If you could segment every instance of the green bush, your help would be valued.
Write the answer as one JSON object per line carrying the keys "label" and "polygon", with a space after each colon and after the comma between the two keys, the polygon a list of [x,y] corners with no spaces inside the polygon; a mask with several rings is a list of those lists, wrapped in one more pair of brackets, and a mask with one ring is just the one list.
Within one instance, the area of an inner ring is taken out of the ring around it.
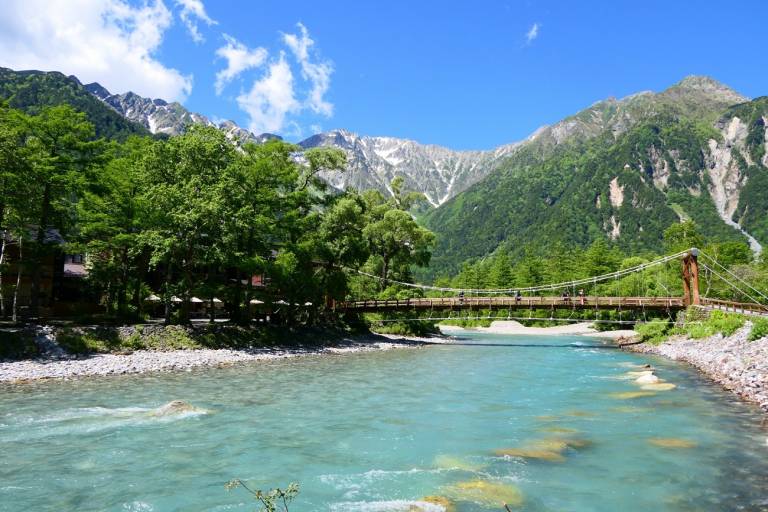
{"label": "green bush", "polygon": [[690,324],[686,325],[685,333],[689,338],[696,339],[700,339],[705,338],[711,336],[715,334],[712,330],[710,326],[700,322]]}
{"label": "green bush", "polygon": [[713,311],[710,316],[709,320],[707,322],[715,333],[721,333],[725,336],[731,336],[739,329],[744,326],[745,321],[745,317],[741,315],[731,314],[720,311]]}
{"label": "green bush", "polygon": [[12,330],[0,330],[0,360],[5,359],[13,360],[31,358],[39,355],[39,349],[34,340],[34,334],[28,331]]}
{"label": "green bush", "polygon": [[82,331],[78,329],[61,329],[56,334],[56,340],[59,345],[69,353],[74,354],[105,353],[120,349],[123,344],[115,331],[106,329],[95,331]]}
{"label": "green bush", "polygon": [[761,338],[768,336],[768,319],[764,318],[760,318],[753,320],[753,326],[748,338],[751,342]]}
{"label": "green bush", "polygon": [[669,322],[653,321],[646,323],[638,323],[635,327],[635,331],[638,332],[641,341],[656,345],[666,340],[669,333],[670,326]]}
{"label": "green bush", "polygon": [[719,311],[712,311],[708,318],[701,321],[691,321],[685,325],[685,334],[692,339],[699,339],[709,337],[719,333],[726,337],[734,334],[739,328],[743,327],[745,321],[745,317],[741,315]]}

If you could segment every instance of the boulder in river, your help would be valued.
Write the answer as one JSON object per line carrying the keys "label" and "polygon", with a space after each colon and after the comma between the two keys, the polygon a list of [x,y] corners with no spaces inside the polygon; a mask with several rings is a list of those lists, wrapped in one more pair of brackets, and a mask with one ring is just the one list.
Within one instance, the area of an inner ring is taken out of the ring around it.
{"label": "boulder in river", "polygon": [[641,385],[648,384],[656,384],[661,380],[651,372],[642,375],[636,378],[634,382]]}

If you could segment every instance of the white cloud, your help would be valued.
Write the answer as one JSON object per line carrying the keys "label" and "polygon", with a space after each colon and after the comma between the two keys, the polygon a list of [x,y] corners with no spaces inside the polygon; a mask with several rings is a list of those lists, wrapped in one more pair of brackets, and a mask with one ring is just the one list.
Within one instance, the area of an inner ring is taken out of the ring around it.
{"label": "white cloud", "polygon": [[121,0],[70,0],[66,2],[52,2],[48,0],[5,0],[0,18],[0,65],[18,70],[24,69],[56,70],[69,74],[74,74],[83,82],[97,81],[113,92],[133,91],[141,95],[181,101],[191,92],[193,78],[163,64],[155,57],[165,32],[172,23],[172,14],[161,0],[157,0],[134,7]]}
{"label": "white cloud", "polygon": [[333,71],[331,63],[327,61],[312,62],[310,48],[314,45],[314,41],[310,38],[306,28],[303,24],[297,23],[301,34],[283,34],[283,39],[285,43],[291,50],[301,67],[302,77],[312,85],[306,103],[313,112],[327,116],[331,116],[333,112],[333,105],[323,99],[330,86],[330,77]]}
{"label": "white cloud", "polygon": [[249,69],[254,69],[263,65],[267,59],[268,53],[266,49],[259,47],[251,50],[231,36],[224,34],[226,45],[216,50],[216,55],[226,60],[228,64],[226,68],[216,73],[215,89],[217,94],[221,94],[224,87],[231,81],[243,72]]}
{"label": "white cloud", "polygon": [[[298,23],[298,34],[282,34],[282,39],[300,70],[300,77],[295,76],[285,51],[280,52],[279,59],[270,62],[262,77],[255,81],[249,91],[241,93],[237,98],[238,105],[249,117],[249,128],[253,133],[278,132],[291,136],[299,136],[304,132],[294,117],[308,111],[328,117],[333,115],[333,105],[325,99],[333,69],[331,62],[318,59],[313,51],[314,42],[303,24]],[[263,66],[267,59],[267,51],[262,48],[250,50],[230,36],[225,36],[227,45],[217,50],[217,55],[227,60],[227,68],[218,72],[216,78],[216,89],[219,94],[225,85],[246,70]]]}
{"label": "white cloud", "polygon": [[265,132],[279,132],[286,126],[286,116],[301,111],[301,104],[294,95],[294,85],[293,74],[285,58],[285,54],[281,52],[279,60],[270,64],[266,73],[262,78],[254,82],[250,90],[237,97],[237,102],[240,108],[249,115],[249,130],[257,134]]}
{"label": "white cloud", "polygon": [[526,43],[529,44],[533,42],[538,36],[541,25],[537,22],[535,22],[526,34]]}
{"label": "white cloud", "polygon": [[204,42],[204,38],[200,32],[198,26],[197,21],[204,21],[208,26],[217,24],[217,22],[209,17],[201,0],[176,0],[176,5],[181,8],[180,17],[187,28],[190,35],[196,43]]}

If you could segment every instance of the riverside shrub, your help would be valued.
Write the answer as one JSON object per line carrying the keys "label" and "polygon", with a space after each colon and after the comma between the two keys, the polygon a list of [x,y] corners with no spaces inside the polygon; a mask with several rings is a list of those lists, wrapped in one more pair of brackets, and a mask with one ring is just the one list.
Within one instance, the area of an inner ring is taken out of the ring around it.
{"label": "riverside shrub", "polygon": [[640,323],[635,326],[635,330],[638,332],[641,341],[656,345],[662,343],[667,338],[670,325],[669,322],[649,322],[647,323]]}
{"label": "riverside shrub", "polygon": [[744,316],[720,311],[712,311],[710,315],[706,320],[693,322],[688,323],[685,327],[685,332],[687,336],[693,339],[699,339],[708,337],[719,333],[726,337],[734,334],[739,328],[743,327],[745,320]]}
{"label": "riverside shrub", "polygon": [[760,318],[753,321],[753,326],[748,338],[749,341],[754,341],[764,337],[768,336],[768,319],[764,318]]}

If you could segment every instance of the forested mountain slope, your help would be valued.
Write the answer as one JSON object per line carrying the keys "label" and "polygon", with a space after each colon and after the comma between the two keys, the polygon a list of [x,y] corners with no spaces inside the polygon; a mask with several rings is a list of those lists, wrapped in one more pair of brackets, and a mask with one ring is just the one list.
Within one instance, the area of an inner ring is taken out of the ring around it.
{"label": "forested mountain slope", "polygon": [[94,125],[97,136],[121,140],[130,135],[149,135],[149,131],[140,125],[129,120],[90,94],[74,76],[67,76],[58,72],[24,71],[15,71],[5,68],[0,68],[0,99],[8,102],[9,106],[22,110],[30,114],[38,114],[43,107],[67,104],[84,113]]}
{"label": "forested mountain slope", "polygon": [[501,169],[425,216],[425,223],[439,235],[432,266],[436,273],[453,273],[463,261],[488,254],[500,247],[514,255],[525,249],[544,252],[556,242],[584,246],[599,238],[610,240],[628,252],[659,248],[663,230],[678,219],[693,218],[708,236],[726,240],[738,239],[750,242],[756,252],[768,239],[768,168],[766,124],[768,101],[765,97],[749,101],[721,84],[705,77],[690,77],[660,94],[644,93],[618,101],[609,99],[546,129],[504,162]]}

